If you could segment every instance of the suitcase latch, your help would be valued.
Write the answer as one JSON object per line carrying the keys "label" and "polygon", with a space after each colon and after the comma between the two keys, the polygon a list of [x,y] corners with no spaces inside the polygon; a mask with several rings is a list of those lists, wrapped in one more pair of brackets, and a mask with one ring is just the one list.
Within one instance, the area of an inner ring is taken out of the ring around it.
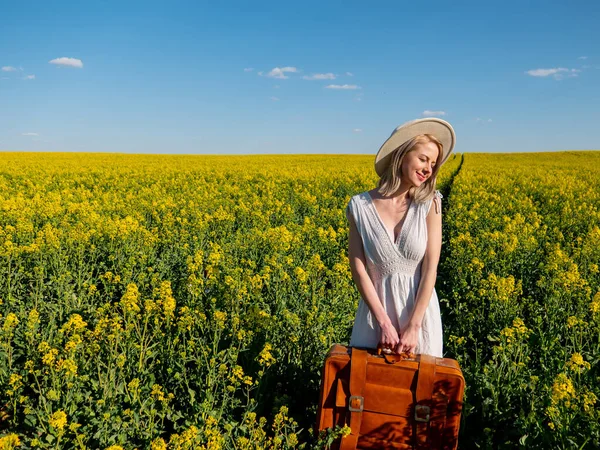
{"label": "suitcase latch", "polygon": [[349,399],[349,408],[348,406],[349,411],[354,412],[361,412],[363,411],[364,403],[364,398],[363,396],[351,395]]}
{"label": "suitcase latch", "polygon": [[430,418],[430,407],[425,405],[416,405],[415,408],[415,421],[420,422],[429,422]]}

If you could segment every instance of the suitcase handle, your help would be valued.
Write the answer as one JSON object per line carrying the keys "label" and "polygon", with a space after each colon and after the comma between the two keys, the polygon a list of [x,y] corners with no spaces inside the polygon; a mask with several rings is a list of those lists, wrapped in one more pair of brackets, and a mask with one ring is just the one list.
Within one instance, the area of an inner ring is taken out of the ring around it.
{"label": "suitcase handle", "polygon": [[378,344],[377,351],[378,356],[383,356],[384,360],[389,364],[394,364],[405,359],[412,359],[416,356],[413,352],[408,352],[396,353],[392,351],[388,352],[384,352],[381,344]]}

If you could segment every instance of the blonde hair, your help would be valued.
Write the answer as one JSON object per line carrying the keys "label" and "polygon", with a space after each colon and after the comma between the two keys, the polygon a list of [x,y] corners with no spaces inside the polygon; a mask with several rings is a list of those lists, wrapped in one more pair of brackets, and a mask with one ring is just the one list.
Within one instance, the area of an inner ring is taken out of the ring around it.
{"label": "blonde hair", "polygon": [[416,201],[420,203],[433,198],[436,185],[436,179],[441,163],[443,144],[434,136],[430,134],[421,134],[407,141],[391,153],[391,161],[386,170],[377,183],[378,192],[385,197],[393,195],[400,188],[402,171],[401,170],[404,157],[409,153],[414,150],[417,145],[421,144],[432,143],[436,144],[439,150],[439,156],[433,169],[431,175],[426,182],[417,187],[412,186],[409,190],[409,196]]}

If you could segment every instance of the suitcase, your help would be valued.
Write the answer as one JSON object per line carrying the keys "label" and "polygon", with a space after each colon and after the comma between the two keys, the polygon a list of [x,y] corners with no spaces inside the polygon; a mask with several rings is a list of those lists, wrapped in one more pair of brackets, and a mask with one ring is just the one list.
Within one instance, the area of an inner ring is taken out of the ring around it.
{"label": "suitcase", "polygon": [[331,427],[348,425],[351,429],[350,435],[341,438],[331,447],[339,450],[360,449],[456,449],[458,445],[458,436],[464,391],[464,378],[457,361],[447,358],[439,358],[423,354],[380,355],[377,350],[350,348],[334,343],[327,355],[323,369],[319,408],[317,418],[317,433]]}

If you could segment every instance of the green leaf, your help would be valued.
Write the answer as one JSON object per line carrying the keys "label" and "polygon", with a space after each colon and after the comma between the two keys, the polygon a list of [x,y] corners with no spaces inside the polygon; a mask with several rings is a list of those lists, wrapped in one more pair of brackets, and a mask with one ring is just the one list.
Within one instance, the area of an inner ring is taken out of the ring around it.
{"label": "green leaf", "polygon": [[525,442],[528,436],[528,434],[526,434],[522,436],[519,440],[520,445],[525,445]]}
{"label": "green leaf", "polygon": [[24,422],[26,424],[30,426],[35,427],[35,426],[37,422],[37,417],[34,415],[26,415]]}

